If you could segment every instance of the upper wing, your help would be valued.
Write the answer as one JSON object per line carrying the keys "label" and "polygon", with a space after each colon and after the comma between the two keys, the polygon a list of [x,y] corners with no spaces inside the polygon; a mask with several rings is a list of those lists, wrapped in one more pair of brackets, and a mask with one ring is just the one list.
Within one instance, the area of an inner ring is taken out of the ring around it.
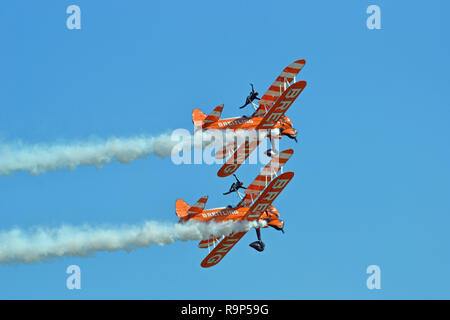
{"label": "upper wing", "polygon": [[279,97],[266,114],[263,119],[259,124],[256,129],[271,129],[276,123],[284,114],[300,94],[306,86],[306,81],[300,81],[293,84]]}
{"label": "upper wing", "polygon": [[294,172],[286,172],[274,179],[264,191],[261,195],[253,204],[246,214],[242,219],[251,221],[258,219],[263,214],[266,209],[268,209],[279,194],[290,181],[294,177]]}
{"label": "upper wing", "polygon": [[267,165],[262,169],[260,173],[248,187],[245,191],[245,196],[241,201],[238,206],[250,206],[253,201],[258,197],[261,192],[270,182],[275,174],[283,167],[285,163],[289,160],[293,153],[293,149],[288,149],[283,151],[277,156],[273,157]]}
{"label": "upper wing", "polygon": [[272,84],[267,91],[262,97],[259,102],[259,108],[254,112],[253,117],[261,117],[269,110],[272,105],[283,92],[292,80],[294,80],[296,76],[302,69],[305,64],[305,60],[301,59],[303,60],[298,60],[292,63],[284,69],[281,73]]}
{"label": "upper wing", "polygon": [[201,266],[205,268],[211,267],[219,263],[222,259],[231,249],[247,232],[239,232],[237,233],[233,233],[225,237],[209,254],[201,263]]}
{"label": "upper wing", "polygon": [[234,173],[240,166],[258,146],[260,142],[260,139],[256,138],[255,139],[247,140],[243,143],[241,145],[235,152],[226,162],[216,174],[220,177],[225,177],[230,175]]}

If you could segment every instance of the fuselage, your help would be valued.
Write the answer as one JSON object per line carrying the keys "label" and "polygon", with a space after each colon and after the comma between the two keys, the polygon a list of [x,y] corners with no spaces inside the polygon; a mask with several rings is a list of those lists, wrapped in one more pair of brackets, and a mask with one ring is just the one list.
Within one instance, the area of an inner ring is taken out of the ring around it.
{"label": "fuselage", "polygon": [[[245,220],[246,215],[250,207],[236,207],[232,208],[224,207],[222,208],[208,209],[196,214],[190,214],[186,220],[179,220],[182,221],[192,220],[206,222],[212,221],[217,222],[234,221]],[[284,223],[279,219],[280,217],[278,211],[273,205],[269,209],[262,213],[259,219],[266,220],[267,224],[264,228],[268,226],[276,227],[280,231],[283,227]]]}
{"label": "fuselage", "polygon": [[261,117],[248,118],[242,117],[236,117],[234,118],[222,119],[209,125],[204,129],[218,129],[241,130],[247,130],[254,129],[259,125],[263,118]]}
{"label": "fuselage", "polygon": [[[205,130],[235,130],[233,131],[242,130],[251,130],[257,128],[264,118],[262,117],[252,117],[248,118],[244,117],[236,117],[234,118],[224,119],[214,122],[203,128]],[[288,117],[284,116],[279,120],[275,124],[271,129],[269,137],[277,138],[281,138],[282,135],[285,135],[292,139],[296,139],[297,134],[297,130],[292,127],[292,122]]]}
{"label": "fuselage", "polygon": [[206,222],[211,221],[221,222],[231,220],[241,220],[245,215],[249,209],[249,207],[244,207],[232,208],[222,207],[224,208],[219,208],[203,210],[201,213],[194,214],[189,216],[189,220],[194,220]]}

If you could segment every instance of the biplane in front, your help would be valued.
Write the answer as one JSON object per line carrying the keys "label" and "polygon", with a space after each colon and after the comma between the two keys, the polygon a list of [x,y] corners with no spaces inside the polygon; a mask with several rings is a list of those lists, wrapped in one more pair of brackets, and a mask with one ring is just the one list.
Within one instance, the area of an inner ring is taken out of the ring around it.
{"label": "biplane in front", "polygon": [[[226,119],[220,119],[221,114],[223,109],[223,105],[217,106],[208,116],[198,109],[194,109],[192,116],[193,123],[198,130],[231,130],[236,131],[241,130],[258,131],[264,134],[262,138],[260,134],[254,135],[245,140],[239,145],[234,140],[224,144],[223,148],[216,151],[215,156],[218,159],[228,159],[218,172],[218,177],[225,177],[235,173],[238,168],[251,154],[265,137],[269,138],[272,146],[266,153],[269,157],[278,154],[273,145],[273,139],[279,139],[283,136],[286,136],[297,141],[297,130],[293,128],[292,121],[285,114],[290,107],[306,86],[306,81],[296,81],[296,76],[302,69],[305,64],[305,60],[301,59],[294,62],[287,66],[276,79],[263,96],[259,99],[257,91],[255,92],[252,84],[252,91],[241,108],[251,105],[256,109],[250,117],[245,116]],[[254,100],[259,100],[259,104],[255,104]]]}
{"label": "biplane in front", "polygon": [[[203,222],[216,221],[214,222],[235,221],[245,221],[264,220],[266,223],[265,228],[269,226],[277,230],[283,231],[284,223],[280,218],[278,211],[272,204],[272,203],[293,177],[295,172],[286,172],[278,175],[283,166],[293,154],[293,149],[287,149],[271,159],[269,163],[262,169],[260,173],[254,180],[245,190],[245,194],[241,196],[241,201],[234,207],[230,206],[221,208],[209,209],[204,209],[208,196],[201,197],[192,207],[179,198],[176,202],[176,214],[180,219],[180,223],[186,222],[191,220]],[[223,237],[213,238],[201,240],[198,247],[212,249],[206,258],[202,261],[201,266],[206,268],[216,265],[248,231],[233,233]],[[256,228],[256,232],[258,240],[249,245],[258,251],[263,251],[265,246],[261,239],[260,228]]]}

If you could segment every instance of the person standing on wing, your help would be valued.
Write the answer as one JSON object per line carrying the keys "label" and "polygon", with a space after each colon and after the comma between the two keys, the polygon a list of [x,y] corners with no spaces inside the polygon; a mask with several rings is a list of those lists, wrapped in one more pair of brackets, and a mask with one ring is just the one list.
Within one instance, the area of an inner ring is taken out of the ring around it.
{"label": "person standing on wing", "polygon": [[255,99],[258,100],[260,100],[261,99],[256,96],[258,96],[258,92],[255,92],[253,85],[254,84],[250,84],[252,89],[249,95],[246,99],[246,101],[244,105],[240,107],[240,109],[245,108],[248,104],[252,103]]}
{"label": "person standing on wing", "polygon": [[237,192],[240,188],[245,189],[247,188],[243,186],[244,183],[238,180],[238,179],[234,173],[233,175],[237,182],[232,183],[232,184],[228,192],[222,194],[227,195],[233,192]]}

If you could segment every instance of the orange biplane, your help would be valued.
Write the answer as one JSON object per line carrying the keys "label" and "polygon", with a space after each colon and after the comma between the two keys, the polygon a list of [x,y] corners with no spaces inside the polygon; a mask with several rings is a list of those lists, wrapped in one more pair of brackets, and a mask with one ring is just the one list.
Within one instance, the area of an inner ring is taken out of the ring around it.
{"label": "orange biplane", "polygon": [[[223,108],[223,104],[216,107],[208,116],[198,109],[194,109],[192,115],[192,119],[197,130],[231,130],[235,131],[240,130],[262,130],[273,144],[273,139],[279,139],[284,135],[297,141],[297,130],[293,128],[292,121],[284,114],[304,89],[306,85],[305,81],[296,82],[296,77],[305,64],[305,60],[297,60],[283,70],[259,101],[258,105],[253,102],[257,97],[257,93],[253,89],[246,101],[246,105],[251,103],[256,110],[250,117],[246,116],[226,119],[220,119]],[[261,141],[259,137],[248,139],[238,147],[235,140],[223,146],[223,149],[217,151],[215,155],[216,159],[224,159],[232,154],[218,172],[218,177],[225,177],[234,173],[239,167],[257,147]],[[273,145],[271,149],[267,150],[267,155],[272,156],[276,155],[276,151]]]}
{"label": "orange biplane", "polygon": [[[278,230],[283,231],[284,223],[280,218],[279,213],[272,203],[279,194],[294,176],[294,172],[288,172],[277,174],[293,154],[293,149],[287,149],[274,158],[262,169],[260,173],[250,185],[245,189],[245,195],[241,196],[241,201],[234,207],[230,206],[221,208],[210,209],[204,210],[208,196],[201,197],[192,207],[179,198],[176,202],[176,213],[179,218],[181,223],[191,220],[205,222],[213,221],[217,222],[230,221],[243,221],[264,220],[268,223],[264,228],[270,226]],[[201,266],[206,268],[216,265],[247,232],[235,232],[224,237],[212,238],[200,241],[199,248],[209,248],[214,245],[214,248],[202,262]],[[256,227],[256,231],[258,240],[249,245],[258,251],[263,251],[265,246],[261,239],[260,229]]]}

